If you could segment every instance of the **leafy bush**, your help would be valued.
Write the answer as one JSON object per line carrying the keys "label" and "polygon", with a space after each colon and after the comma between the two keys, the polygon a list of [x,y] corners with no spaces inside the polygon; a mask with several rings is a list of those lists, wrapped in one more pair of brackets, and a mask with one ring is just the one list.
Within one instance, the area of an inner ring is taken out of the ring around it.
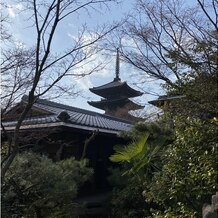
{"label": "leafy bush", "polygon": [[10,217],[14,215],[21,217],[74,217],[76,209],[78,205],[72,202],[77,194],[79,188],[83,183],[89,179],[92,174],[92,170],[86,167],[86,160],[78,161],[73,158],[68,159],[57,162],[54,162],[46,157],[33,153],[22,153],[17,156],[10,169],[2,185],[2,213],[3,217]]}
{"label": "leafy bush", "polygon": [[[154,156],[152,151],[156,151],[153,146],[149,153],[148,144],[153,145],[158,142],[162,142],[161,138],[167,138],[167,134],[165,137],[155,133],[159,129],[151,128],[153,138],[144,143],[145,141],[141,140],[122,148],[115,148],[116,152],[110,159],[121,163],[121,168],[120,175],[124,175],[123,179],[126,183],[121,183],[122,185],[115,189],[112,200],[112,209],[114,217],[130,217],[139,218],[143,217],[168,218],[188,218],[201,217],[202,207],[204,203],[210,202],[211,195],[215,193],[217,186],[216,180],[217,174],[217,143],[218,139],[217,132],[217,123],[216,119],[205,121],[195,118],[189,118],[181,116],[176,116],[174,122],[174,134],[171,134],[171,143],[167,145],[163,145],[161,150],[158,149]],[[167,140],[163,141],[166,143],[170,141],[169,135]],[[135,155],[135,151],[139,151],[138,148],[141,148],[139,153]],[[155,165],[159,167],[150,168]],[[136,133],[132,132],[132,136]]]}
{"label": "leafy bush", "polygon": [[110,184],[115,187],[114,188],[112,194],[110,206],[111,208],[111,216],[114,218],[140,218],[145,216],[146,218],[150,214],[148,208],[151,208],[150,207],[144,199],[142,194],[143,192],[144,185],[142,181],[139,181],[139,177],[136,175],[131,174],[131,178],[129,174],[124,174],[123,176],[123,170],[124,172],[126,168],[124,166],[124,169],[114,168],[115,169],[110,169],[111,173],[111,175],[109,179]]}
{"label": "leafy bush", "polygon": [[216,164],[217,156],[217,127],[208,123],[195,119],[185,118],[187,119],[177,117],[175,131],[175,140],[167,149],[163,154],[164,160],[164,164],[162,170],[155,173],[149,187],[144,193],[145,199],[148,201],[153,201],[161,205],[165,208],[165,212],[153,212],[154,217],[200,217],[203,204],[210,201],[209,200],[214,192],[215,193],[217,186],[216,182],[217,170],[217,162]]}

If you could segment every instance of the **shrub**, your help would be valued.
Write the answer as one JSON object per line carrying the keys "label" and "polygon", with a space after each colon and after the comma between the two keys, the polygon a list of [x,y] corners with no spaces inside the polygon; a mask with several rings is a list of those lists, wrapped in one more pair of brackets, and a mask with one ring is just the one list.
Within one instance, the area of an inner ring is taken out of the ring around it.
{"label": "shrub", "polygon": [[2,185],[2,213],[3,217],[10,217],[14,215],[26,217],[74,217],[78,205],[72,202],[76,196],[79,188],[83,183],[89,179],[92,174],[92,170],[86,167],[87,162],[86,160],[78,161],[73,158],[66,159],[58,162],[54,162],[45,156],[34,153],[25,152],[18,155],[12,165]]}

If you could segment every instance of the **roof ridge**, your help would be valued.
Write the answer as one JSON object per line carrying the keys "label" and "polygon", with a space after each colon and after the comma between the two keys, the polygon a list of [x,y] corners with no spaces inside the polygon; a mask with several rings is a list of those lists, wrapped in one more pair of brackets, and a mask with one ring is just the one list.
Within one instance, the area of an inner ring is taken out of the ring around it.
{"label": "roof ridge", "polygon": [[90,88],[88,89],[90,90],[102,88],[102,87],[110,85],[114,83],[115,84],[120,83],[118,84],[123,85],[127,82],[125,81],[123,82],[119,80],[113,81],[115,80],[112,81],[107,83],[103,85],[98,86]]}

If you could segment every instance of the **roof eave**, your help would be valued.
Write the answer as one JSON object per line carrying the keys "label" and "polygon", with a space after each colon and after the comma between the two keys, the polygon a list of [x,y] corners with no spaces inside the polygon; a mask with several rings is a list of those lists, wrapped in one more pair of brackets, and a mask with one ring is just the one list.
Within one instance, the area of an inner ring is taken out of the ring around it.
{"label": "roof eave", "polygon": [[136,90],[132,88],[125,82],[124,83],[124,84],[130,92],[133,92],[131,93],[135,96],[132,97],[137,97],[143,95],[144,93]]}
{"label": "roof eave", "polygon": [[[68,127],[76,129],[84,130],[89,131],[98,131],[102,133],[106,133],[118,135],[121,131],[126,131],[124,130],[111,130],[100,128],[88,126],[83,126],[75,124],[73,124],[62,122],[55,122],[57,123],[43,124],[38,124],[26,125],[22,125],[20,128],[20,130],[35,129],[41,128],[56,127]],[[7,126],[9,127],[5,127],[5,130],[11,131],[15,129],[15,126]]]}
{"label": "roof eave", "polygon": [[148,101],[148,103],[153,105],[157,107],[161,107],[165,104],[164,103],[168,101],[179,100],[186,97],[185,95],[177,95],[179,96],[166,97],[155,99],[157,100]]}
{"label": "roof eave", "polygon": [[119,90],[121,87],[125,87],[125,88],[130,94],[129,98],[130,97],[137,97],[142,95],[145,94],[132,88],[125,82],[124,82],[118,86],[104,88],[102,87],[103,88],[94,87],[89,89],[91,92],[95,94],[100,96],[105,97],[108,95],[106,94],[105,96],[105,92],[109,92],[109,90],[113,90],[113,91],[118,88]]}

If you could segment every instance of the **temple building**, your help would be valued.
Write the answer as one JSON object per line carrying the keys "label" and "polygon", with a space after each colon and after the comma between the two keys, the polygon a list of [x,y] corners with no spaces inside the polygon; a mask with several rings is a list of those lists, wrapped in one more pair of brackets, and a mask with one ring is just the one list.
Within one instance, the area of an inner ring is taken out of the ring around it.
{"label": "temple building", "polygon": [[170,109],[168,108],[172,107],[173,103],[174,102],[185,98],[187,96],[183,95],[179,95],[171,96],[164,95],[162,96],[161,96],[157,99],[156,100],[148,101],[148,103],[153,105],[154,106],[155,106],[164,110],[167,108]]}
{"label": "temple building", "polygon": [[91,106],[104,110],[106,115],[112,115],[118,117],[119,117],[130,120],[136,120],[136,118],[128,113],[131,110],[135,110],[144,108],[144,107],[135,103],[128,98],[131,98],[141,96],[143,93],[132,88],[126,83],[128,82],[122,82],[119,76],[120,65],[119,60],[119,50],[117,49],[116,65],[115,72],[115,77],[112,82],[110,82],[101,86],[90,88],[90,91],[95,94],[100,96],[103,97],[100,101],[90,101],[88,102]]}
{"label": "temple building", "polygon": [[[110,174],[109,168],[115,165],[108,159],[114,152],[113,147],[118,144],[122,145],[127,145],[127,140],[120,136],[120,131],[127,131],[132,128],[132,124],[126,120],[111,116],[62,104],[44,99],[37,98],[22,124],[20,128],[19,139],[19,152],[26,151],[31,151],[43,154],[56,161],[66,159],[73,156],[77,159],[87,158],[89,161],[89,167],[93,168],[94,172],[92,179],[83,186],[79,192],[78,199],[83,203],[85,202],[87,206],[84,212],[88,217],[103,217],[99,214],[106,213],[105,205],[110,193],[111,187],[107,179]],[[7,144],[16,127],[17,122],[28,101],[28,96],[24,95],[21,100],[2,117],[1,135],[2,142]]]}
{"label": "temple building", "polygon": [[[89,102],[90,105],[105,110],[105,114],[95,112],[39,98],[36,99],[31,109],[23,121],[19,131],[19,152],[26,151],[33,151],[47,156],[55,161],[66,159],[72,156],[79,160],[85,158],[89,160],[89,167],[93,168],[94,172],[92,179],[83,186],[79,192],[78,197],[78,202],[86,203],[87,207],[84,213],[88,217],[102,217],[101,215],[107,212],[107,202],[111,192],[111,186],[108,181],[108,176],[112,173],[108,170],[115,165],[108,159],[114,152],[114,146],[118,144],[125,146],[129,141],[121,137],[119,132],[128,131],[133,127],[132,122],[127,121],[125,116],[111,116],[125,108],[128,116],[128,111],[143,108],[129,99],[130,98],[142,95],[142,93],[129,87],[126,82],[121,82],[119,75],[119,51],[117,51],[116,68],[116,76],[113,81],[102,86],[89,89],[94,93],[104,98],[104,99],[98,102]],[[2,118],[2,142],[6,144],[12,136],[18,120],[24,109],[28,103],[28,96],[24,95],[21,100],[16,105],[6,112]]]}

